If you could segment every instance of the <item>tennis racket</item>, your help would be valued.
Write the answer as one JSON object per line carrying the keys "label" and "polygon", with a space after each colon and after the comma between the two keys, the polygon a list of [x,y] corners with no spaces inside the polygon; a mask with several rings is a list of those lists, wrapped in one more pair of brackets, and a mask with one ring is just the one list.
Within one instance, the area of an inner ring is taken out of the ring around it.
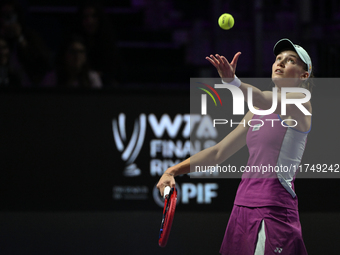
{"label": "tennis racket", "polygon": [[176,206],[177,198],[177,192],[176,188],[170,188],[168,185],[164,190],[164,197],[165,199],[163,213],[160,230],[159,236],[159,240],[158,242],[160,247],[165,247],[167,243],[169,236],[172,224]]}

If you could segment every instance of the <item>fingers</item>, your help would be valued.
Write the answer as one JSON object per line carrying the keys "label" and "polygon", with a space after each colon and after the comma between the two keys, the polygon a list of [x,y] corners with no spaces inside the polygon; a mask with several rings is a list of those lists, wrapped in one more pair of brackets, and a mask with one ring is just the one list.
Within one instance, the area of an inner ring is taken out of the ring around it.
{"label": "fingers", "polygon": [[215,54],[215,57],[214,55],[210,55],[210,58],[218,65],[223,65],[229,62],[225,59],[227,58],[222,59],[222,58],[219,54]]}
{"label": "fingers", "polygon": [[159,182],[156,187],[158,188],[156,189],[159,189],[161,195],[163,198],[164,192],[164,190],[165,186],[160,182]]}
{"label": "fingers", "polygon": [[215,57],[214,55],[210,55],[210,57],[206,57],[206,59],[216,67],[220,65],[229,65],[229,64],[234,67],[235,65],[236,67],[240,54],[241,56],[241,52],[237,52],[234,56],[234,57],[231,63],[229,63],[229,61],[223,56],[218,55],[220,54],[215,54]]}
{"label": "fingers", "polygon": [[231,65],[235,70],[236,68],[239,57],[241,54],[241,52],[239,52],[235,54],[233,59],[231,63]]}
{"label": "fingers", "polygon": [[222,64],[223,64],[219,55],[217,54],[216,53],[214,57],[214,55],[210,55],[219,65]]}
{"label": "fingers", "polygon": [[224,63],[225,62],[229,64],[230,64],[228,60],[223,56],[220,57],[223,59]]}
{"label": "fingers", "polygon": [[171,180],[170,182],[170,186],[171,188],[175,188],[176,184],[175,185],[175,180]]}
{"label": "fingers", "polygon": [[214,55],[210,55],[210,57],[206,57],[206,58],[210,63],[214,65],[215,68],[219,68],[219,69],[227,67],[227,69],[230,65],[229,61],[223,56],[218,55],[220,54],[215,54],[215,57]]}
{"label": "fingers", "polygon": [[162,197],[164,196],[164,190],[166,186],[170,186],[171,188],[175,188],[175,181],[174,177],[165,175],[163,175],[156,186],[159,190]]}
{"label": "fingers", "polygon": [[217,67],[217,66],[213,60],[211,58],[207,57],[206,58],[216,69]]}
{"label": "fingers", "polygon": [[216,68],[218,68],[219,62],[213,55],[210,55],[210,57],[206,57],[207,60]]}
{"label": "fingers", "polygon": [[218,54],[216,54],[216,56],[220,63],[225,66],[229,65],[229,63],[227,59],[223,56],[221,56]]}

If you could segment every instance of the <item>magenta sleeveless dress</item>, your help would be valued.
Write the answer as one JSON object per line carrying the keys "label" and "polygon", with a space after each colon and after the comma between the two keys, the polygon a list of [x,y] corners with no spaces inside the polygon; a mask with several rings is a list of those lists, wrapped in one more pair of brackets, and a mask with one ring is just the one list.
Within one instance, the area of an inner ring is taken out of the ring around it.
{"label": "magenta sleeveless dress", "polygon": [[[298,200],[295,192],[294,183],[296,172],[300,164],[307,141],[307,136],[310,131],[302,132],[285,125],[279,115],[274,114],[264,116],[254,115],[247,134],[247,144],[249,151],[249,157],[246,170],[242,175],[242,179],[239,185],[233,207],[220,251],[221,254],[234,254],[250,255],[254,254],[261,222],[264,221],[265,231],[265,254],[294,254],[305,255],[307,252],[302,238],[302,234],[298,211]],[[271,119],[276,121],[267,121]],[[255,120],[262,120],[262,122]]]}

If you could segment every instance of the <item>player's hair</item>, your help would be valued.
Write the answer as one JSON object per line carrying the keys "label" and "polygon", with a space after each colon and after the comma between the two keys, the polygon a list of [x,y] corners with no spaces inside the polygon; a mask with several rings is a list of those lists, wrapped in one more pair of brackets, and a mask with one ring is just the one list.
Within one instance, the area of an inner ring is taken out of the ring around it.
{"label": "player's hair", "polygon": [[[313,81],[313,80],[315,77],[313,73],[313,71],[312,71],[309,77],[306,81],[302,82],[300,86],[303,88],[308,89],[312,94],[312,90],[315,85]],[[308,71],[308,67],[306,63],[304,66],[304,70],[307,71]]]}

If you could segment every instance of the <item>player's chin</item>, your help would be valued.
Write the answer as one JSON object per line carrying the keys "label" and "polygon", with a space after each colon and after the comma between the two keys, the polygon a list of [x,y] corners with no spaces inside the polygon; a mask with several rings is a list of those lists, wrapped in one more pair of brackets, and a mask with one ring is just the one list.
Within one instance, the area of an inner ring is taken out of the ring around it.
{"label": "player's chin", "polygon": [[294,87],[298,86],[299,82],[299,79],[297,78],[284,77],[279,75],[277,76],[272,76],[272,80],[274,84],[278,87]]}
{"label": "player's chin", "polygon": [[274,83],[279,82],[283,80],[283,77],[278,75],[273,74],[272,76],[272,80]]}
{"label": "player's chin", "polygon": [[276,75],[278,76],[274,75],[276,76],[272,76],[272,80],[273,82],[276,86],[277,87],[282,88],[280,87],[285,87],[289,86],[289,82],[284,77],[280,76]]}

